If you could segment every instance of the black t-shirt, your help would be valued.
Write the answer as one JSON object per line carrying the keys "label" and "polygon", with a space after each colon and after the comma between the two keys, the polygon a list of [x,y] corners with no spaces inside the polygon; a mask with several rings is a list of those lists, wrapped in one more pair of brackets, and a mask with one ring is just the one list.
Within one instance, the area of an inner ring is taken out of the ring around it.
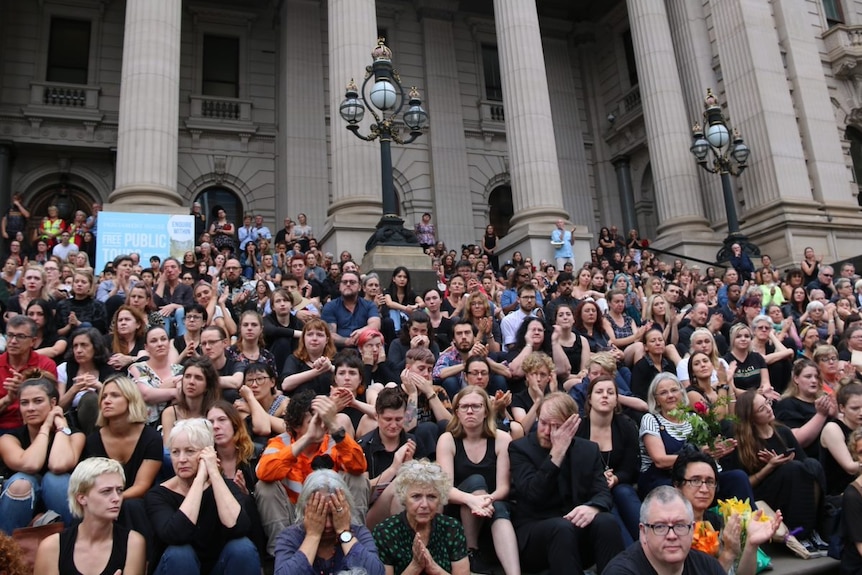
{"label": "black t-shirt", "polygon": [[[773,409],[775,418],[783,424],[792,429],[799,428],[805,425],[810,419],[816,415],[816,408],[814,403],[804,401],[795,397],[786,397],[775,404]],[[820,445],[819,440],[815,439],[805,450],[807,455],[815,458],[819,458]]]}
{"label": "black t-shirt", "polygon": [[[329,395],[332,385],[332,373],[328,372],[317,376],[299,386],[286,395],[293,396],[306,389],[313,389],[317,395]],[[305,362],[300,360],[294,355],[289,355],[285,363],[281,373],[285,376],[291,375],[307,371],[311,369]]]}
{"label": "black t-shirt", "polygon": [[[148,460],[163,461],[163,444],[161,434],[152,427],[145,424],[133,451],[128,461],[119,463],[122,464],[126,480],[125,488],[127,489],[134,484],[137,473],[144,462]],[[94,457],[111,457],[107,452],[101,437],[101,429],[88,435],[82,455],[82,460]]]}
{"label": "black t-shirt", "polygon": [[[616,556],[604,569],[603,575],[658,575],[656,571],[649,562],[639,541],[636,541],[622,553]],[[702,552],[692,549],[687,555],[681,575],[727,575],[720,563],[714,558]]]}
{"label": "black t-shirt", "polygon": [[[14,429],[8,432],[8,434],[18,439],[22,449],[26,450],[32,445],[27,425]],[[49,434],[49,442],[46,450],[46,454],[50,455],[53,444],[56,434],[54,431]],[[48,464],[48,456],[46,456],[44,464],[38,473],[42,476],[49,471]],[[79,430],[72,428],[73,433],[81,433]]]}
{"label": "black t-shirt", "polygon": [[756,389],[760,387],[761,381],[761,371],[767,369],[767,364],[763,357],[759,353],[751,351],[742,363],[734,357],[730,352],[723,357],[728,364],[736,360],[737,366],[734,378],[734,383],[737,388],[743,390]]}
{"label": "black t-shirt", "polygon": [[862,516],[862,494],[857,486],[852,484],[846,487],[843,494],[842,512],[845,519],[842,524],[842,533],[844,540],[844,545],[841,557],[841,575],[859,575],[862,571],[862,559],[855,544],[862,541],[862,521],[854,520],[845,520],[849,518],[857,518]]}

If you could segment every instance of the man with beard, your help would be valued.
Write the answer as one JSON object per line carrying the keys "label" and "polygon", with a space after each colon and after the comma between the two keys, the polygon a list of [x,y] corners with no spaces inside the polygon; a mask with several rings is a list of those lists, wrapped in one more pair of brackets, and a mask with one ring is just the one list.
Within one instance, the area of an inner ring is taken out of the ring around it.
{"label": "man with beard", "polygon": [[246,309],[252,309],[254,304],[249,302],[254,291],[254,284],[243,276],[241,264],[238,258],[232,257],[226,260],[224,267],[224,279],[218,282],[217,290],[219,298],[228,291],[227,307],[230,312],[233,319],[238,324],[241,313]]}
{"label": "man with beard", "polygon": [[[530,284],[526,284],[518,287],[518,297],[519,307],[505,316],[501,322],[501,329],[503,344],[503,351],[506,352],[515,343],[517,333],[525,318],[532,315],[536,315],[538,291]],[[541,308],[537,312],[542,313]]]}
{"label": "man with beard", "polygon": [[464,374],[464,367],[467,359],[472,356],[479,356],[487,358],[492,374],[487,391],[492,395],[499,389],[503,391],[507,389],[506,380],[511,374],[508,367],[488,358],[488,348],[480,342],[476,341],[477,329],[468,319],[460,319],[453,324],[453,334],[452,345],[441,353],[434,366],[432,372],[434,383],[443,387],[451,399],[465,385]]}
{"label": "man with beard", "polygon": [[570,272],[562,272],[558,275],[557,284],[557,297],[548,301],[544,307],[544,316],[549,323],[554,323],[556,316],[557,309],[560,305],[565,304],[569,305],[574,310],[580,302],[580,300],[572,296],[574,281],[574,275]]}
{"label": "man with beard", "polygon": [[[367,328],[379,330],[381,323],[379,313],[375,304],[359,297],[359,285],[360,279],[358,273],[346,271],[342,273],[339,286],[340,296],[327,303],[322,310],[321,317],[330,327],[333,340],[339,348],[355,346],[357,338],[360,332]],[[302,262],[302,271],[305,271],[305,262],[300,258]],[[299,260],[293,259],[291,267],[293,272],[293,263]]]}
{"label": "man with beard", "polygon": [[598,574],[624,548],[619,526],[611,513],[612,499],[598,445],[575,436],[580,421],[576,402],[566,392],[555,392],[541,398],[537,412],[538,430],[511,443],[509,449],[513,495],[510,500],[517,501],[512,514],[522,564],[527,571],[540,571],[546,569],[555,574],[564,573],[583,574],[585,567],[595,562]]}

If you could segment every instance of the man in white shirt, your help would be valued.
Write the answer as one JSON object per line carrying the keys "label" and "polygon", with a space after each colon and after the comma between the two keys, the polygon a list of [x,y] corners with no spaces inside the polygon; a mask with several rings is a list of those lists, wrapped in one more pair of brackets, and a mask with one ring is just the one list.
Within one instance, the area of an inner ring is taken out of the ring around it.
{"label": "man in white shirt", "polygon": [[508,347],[515,342],[517,332],[526,317],[530,315],[534,315],[537,308],[536,291],[532,284],[524,284],[518,288],[518,297],[519,307],[505,316],[501,322],[501,328],[503,343],[503,352],[507,351]]}

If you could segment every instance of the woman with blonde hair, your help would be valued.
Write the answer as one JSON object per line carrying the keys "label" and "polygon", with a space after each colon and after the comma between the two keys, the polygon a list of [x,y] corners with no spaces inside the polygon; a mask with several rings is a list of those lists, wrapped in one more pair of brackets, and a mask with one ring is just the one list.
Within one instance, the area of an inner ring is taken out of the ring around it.
{"label": "woman with blonde hair", "polygon": [[71,476],[68,489],[69,504],[73,515],[81,519],[80,523],[71,526],[64,532],[48,536],[39,545],[34,572],[43,575],[64,575],[84,573],[122,573],[126,575],[143,575],[146,571],[146,544],[143,535],[118,524],[116,520],[120,513],[120,505],[124,497],[123,490],[125,479],[121,464],[111,459],[96,457],[82,462],[77,466]]}
{"label": "woman with blonde hair", "polygon": [[447,425],[447,430],[438,440],[435,459],[454,483],[449,492],[449,502],[458,505],[467,543],[472,572],[483,573],[488,571],[479,553],[479,536],[482,523],[486,519],[491,521],[491,531],[495,550],[506,574],[520,573],[517,543],[506,500],[510,490],[510,474],[508,448],[511,438],[507,433],[496,429],[495,416],[492,400],[482,387],[469,386],[460,390],[452,400],[453,416]]}
{"label": "woman with blonde hair", "polygon": [[838,414],[837,405],[833,396],[825,391],[816,363],[802,357],[794,363],[790,382],[781,400],[774,404],[774,413],[777,420],[791,429],[795,438],[810,457],[819,458],[819,440],[821,432],[826,423]]}
{"label": "woman with blonde hair", "polygon": [[49,292],[47,276],[42,266],[38,264],[28,264],[23,272],[21,282],[23,289],[16,295],[11,296],[8,300],[6,313],[8,315],[23,314],[30,302],[38,299],[48,301],[54,301]]}
{"label": "woman with blonde hair", "polygon": [[646,323],[652,322],[653,326],[652,329],[657,329],[661,331],[664,336],[666,342],[671,343],[678,341],[678,322],[662,293],[654,293],[648,297],[643,309],[643,322]]}
{"label": "woman with blonde hair", "polygon": [[466,301],[463,307],[461,317],[467,320],[476,327],[478,331],[477,338],[482,344],[487,346],[490,353],[501,352],[502,335],[499,322],[496,321],[492,314],[489,299],[480,291],[476,291],[466,296]]}

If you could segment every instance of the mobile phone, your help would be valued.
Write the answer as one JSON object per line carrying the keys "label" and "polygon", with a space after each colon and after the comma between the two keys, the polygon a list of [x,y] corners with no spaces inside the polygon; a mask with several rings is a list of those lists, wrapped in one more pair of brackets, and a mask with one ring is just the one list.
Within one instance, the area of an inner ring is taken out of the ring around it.
{"label": "mobile phone", "polygon": [[795,449],[791,448],[787,448],[784,453],[785,456],[788,456],[795,453]]}

